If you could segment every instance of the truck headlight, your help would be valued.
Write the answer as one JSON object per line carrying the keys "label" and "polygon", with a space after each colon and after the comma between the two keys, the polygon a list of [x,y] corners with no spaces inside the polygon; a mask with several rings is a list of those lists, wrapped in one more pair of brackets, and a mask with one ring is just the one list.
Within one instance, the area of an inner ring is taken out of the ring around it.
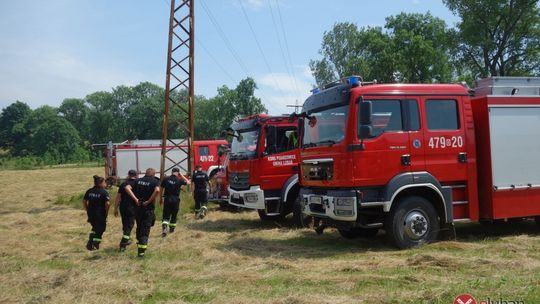
{"label": "truck headlight", "polygon": [[354,198],[350,198],[349,197],[345,198],[336,198],[336,205],[339,207],[352,207],[354,204]]}
{"label": "truck headlight", "polygon": [[258,199],[258,195],[255,193],[246,193],[244,196],[245,201],[249,203],[253,203],[257,201]]}

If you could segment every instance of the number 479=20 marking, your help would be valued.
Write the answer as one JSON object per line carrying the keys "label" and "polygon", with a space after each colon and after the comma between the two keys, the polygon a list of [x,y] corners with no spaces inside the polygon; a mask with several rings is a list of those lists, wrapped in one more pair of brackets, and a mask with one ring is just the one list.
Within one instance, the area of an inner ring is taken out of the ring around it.
{"label": "number 479=20 marking", "polygon": [[464,144],[463,137],[461,136],[446,137],[442,136],[443,137],[430,137],[428,146],[433,149],[442,148],[459,148],[463,147]]}

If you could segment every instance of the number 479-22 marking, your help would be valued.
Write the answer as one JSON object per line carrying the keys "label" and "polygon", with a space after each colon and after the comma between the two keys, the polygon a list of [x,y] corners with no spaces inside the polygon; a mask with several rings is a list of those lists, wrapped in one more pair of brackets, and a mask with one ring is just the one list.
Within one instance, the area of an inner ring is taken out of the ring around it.
{"label": "number 479-22 marking", "polygon": [[464,143],[463,138],[462,136],[444,137],[445,136],[441,137],[430,137],[428,146],[433,149],[442,148],[459,148],[463,147]]}

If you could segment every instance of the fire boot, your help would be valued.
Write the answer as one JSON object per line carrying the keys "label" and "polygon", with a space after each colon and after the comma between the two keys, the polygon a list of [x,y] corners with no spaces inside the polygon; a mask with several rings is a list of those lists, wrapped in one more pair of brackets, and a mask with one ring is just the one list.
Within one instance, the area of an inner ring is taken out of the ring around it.
{"label": "fire boot", "polygon": [[208,210],[206,206],[202,206],[200,210],[198,211],[197,216],[198,219],[202,219],[206,216],[207,212],[207,210]]}
{"label": "fire boot", "polygon": [[89,234],[89,238],[86,245],[86,249],[90,251],[94,250],[93,249],[93,241],[94,233],[93,231]]}
{"label": "fire boot", "polygon": [[143,244],[138,244],[138,252],[137,257],[142,258],[144,258],[147,247],[147,245]]}
{"label": "fire boot", "polygon": [[176,227],[176,223],[172,223],[170,224],[169,225],[169,233],[173,233],[174,232]]}
{"label": "fire boot", "polygon": [[94,237],[93,240],[92,245],[93,249],[98,250],[101,242],[101,238]]}
{"label": "fire boot", "polygon": [[162,237],[166,237],[167,236],[168,226],[168,225],[165,221],[162,225]]}
{"label": "fire boot", "polygon": [[121,253],[122,252],[126,250],[127,246],[131,244],[130,237],[129,235],[123,235],[123,236],[119,245],[119,249]]}

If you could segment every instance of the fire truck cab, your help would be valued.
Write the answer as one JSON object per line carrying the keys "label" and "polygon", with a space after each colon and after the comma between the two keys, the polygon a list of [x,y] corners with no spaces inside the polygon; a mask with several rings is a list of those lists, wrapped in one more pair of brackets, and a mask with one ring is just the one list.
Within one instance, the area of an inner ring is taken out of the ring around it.
{"label": "fire truck cab", "polygon": [[[257,210],[262,220],[274,220],[285,216],[293,211],[298,195],[299,188],[298,179],[298,141],[297,137],[298,119],[290,120],[285,116],[271,116],[262,114],[245,117],[232,125],[229,134],[233,136],[227,169],[227,174],[229,181],[229,204],[239,207]],[[295,218],[303,215],[297,207]]]}
{"label": "fire truck cab", "polygon": [[391,242],[400,248],[412,247],[437,239],[440,230],[454,232],[453,223],[457,221],[473,221],[540,216],[540,160],[540,80],[530,78],[495,78],[480,82],[475,95],[461,84],[363,84],[358,77],[351,77],[343,83],[337,83],[321,91],[317,91],[305,101],[300,119],[300,159],[301,207],[305,215],[320,218],[324,226],[335,226],[343,236],[348,238],[373,235],[383,228]]}

